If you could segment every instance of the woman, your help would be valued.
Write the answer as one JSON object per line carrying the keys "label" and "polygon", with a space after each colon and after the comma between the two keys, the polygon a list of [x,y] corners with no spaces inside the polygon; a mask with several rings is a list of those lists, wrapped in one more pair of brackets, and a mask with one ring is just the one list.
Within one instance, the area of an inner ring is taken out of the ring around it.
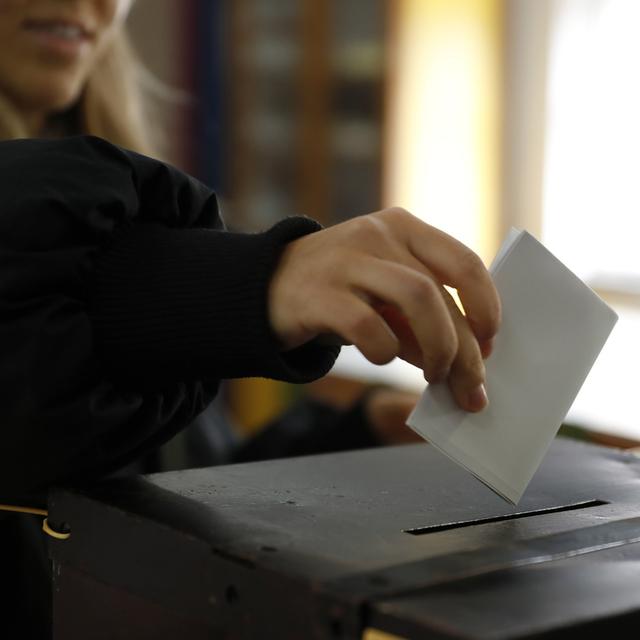
{"label": "woman", "polygon": [[140,68],[135,61],[122,28],[130,5],[130,0],[97,0],[93,1],[55,0],[0,0],[0,38],[3,44],[0,60],[0,94],[2,101],[0,120],[0,136],[4,139],[90,132],[122,146],[152,155],[153,151],[139,87]]}
{"label": "woman", "polygon": [[[331,366],[339,348],[324,333],[355,344],[372,362],[383,363],[398,355],[422,367],[428,380],[447,380],[460,406],[479,411],[485,404],[482,357],[488,355],[499,318],[499,301],[484,266],[466,247],[400,210],[383,211],[325,230],[305,218],[286,220],[267,232],[250,236],[222,232],[214,196],[207,188],[170,167],[93,139],[76,138],[61,142],[30,141],[0,144],[0,263],[4,264],[0,293],[0,324],[3,445],[0,484],[3,502],[37,501],[51,483],[103,475],[141,458],[197,418],[215,393],[218,379],[259,374],[301,383],[322,376]],[[122,0],[0,0],[0,91],[4,99],[1,117],[4,137],[57,137],[72,133],[92,133],[136,150],[149,151],[140,100],[126,71],[128,54],[121,30],[129,2]],[[441,286],[445,282],[457,287],[470,313],[462,317]],[[304,444],[271,448],[262,441],[258,447],[272,454],[305,452]],[[37,558],[29,551],[18,572],[33,591],[34,578],[24,563]],[[316,451],[327,447],[316,435],[308,439]],[[28,533],[20,532],[5,548],[13,549]],[[342,441],[358,446],[341,432]]]}

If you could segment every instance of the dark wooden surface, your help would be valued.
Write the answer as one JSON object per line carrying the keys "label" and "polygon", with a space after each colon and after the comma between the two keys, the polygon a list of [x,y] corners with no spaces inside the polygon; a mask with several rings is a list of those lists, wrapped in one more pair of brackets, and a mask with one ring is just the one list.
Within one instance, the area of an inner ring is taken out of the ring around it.
{"label": "dark wooden surface", "polygon": [[356,638],[369,626],[411,638],[455,638],[583,637],[585,627],[627,637],[628,624],[640,618],[640,458],[621,451],[557,439],[517,508],[509,505],[426,444],[170,473],[108,482],[88,488],[60,490],[51,495],[51,521],[68,523],[73,534],[67,542],[53,542],[55,637],[135,638]]}

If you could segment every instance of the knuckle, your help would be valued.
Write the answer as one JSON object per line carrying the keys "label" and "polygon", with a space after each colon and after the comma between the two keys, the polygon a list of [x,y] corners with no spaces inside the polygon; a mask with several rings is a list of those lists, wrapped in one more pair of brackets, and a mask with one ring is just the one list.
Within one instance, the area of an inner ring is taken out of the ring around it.
{"label": "knuckle", "polygon": [[426,302],[428,304],[432,303],[440,294],[437,285],[427,276],[421,275],[407,280],[406,285],[408,294],[411,300],[414,301]]}
{"label": "knuckle", "polygon": [[439,374],[449,371],[455,360],[458,349],[458,340],[454,333],[448,336],[442,336],[435,346],[428,358],[430,367],[434,373]]}
{"label": "knuckle", "polygon": [[373,215],[364,215],[353,219],[351,225],[352,235],[356,238],[357,242],[362,243],[367,247],[374,246],[386,238],[385,228],[383,223]]}
{"label": "knuckle", "polygon": [[444,340],[441,349],[441,356],[442,362],[446,363],[447,368],[451,367],[456,357],[458,350],[458,340],[455,333],[451,335],[449,340]]}
{"label": "knuckle", "polygon": [[375,327],[376,318],[373,310],[362,309],[353,313],[346,322],[346,327],[347,337],[354,341],[354,342],[370,336]]}
{"label": "knuckle", "polygon": [[469,249],[465,249],[459,260],[459,270],[463,279],[474,281],[478,280],[484,277],[486,269],[482,261],[479,256]]}
{"label": "knuckle", "polygon": [[394,206],[386,209],[382,212],[385,216],[402,218],[413,217],[407,210],[402,207]]}
{"label": "knuckle", "polygon": [[478,339],[483,340],[487,340],[493,338],[497,333],[501,323],[501,308],[499,299],[496,292],[494,299],[490,296],[484,300],[484,305],[482,310],[475,310],[475,312],[467,309],[467,321]]}
{"label": "knuckle", "polygon": [[409,230],[413,229],[417,218],[407,210],[401,207],[395,207],[395,206],[379,212],[378,216],[385,221],[386,224],[393,228],[403,228]]}
{"label": "knuckle", "polygon": [[485,368],[481,356],[478,354],[473,354],[460,359],[456,364],[455,368],[457,373],[462,376],[464,376],[465,381],[471,386],[477,386],[483,383],[485,379]]}

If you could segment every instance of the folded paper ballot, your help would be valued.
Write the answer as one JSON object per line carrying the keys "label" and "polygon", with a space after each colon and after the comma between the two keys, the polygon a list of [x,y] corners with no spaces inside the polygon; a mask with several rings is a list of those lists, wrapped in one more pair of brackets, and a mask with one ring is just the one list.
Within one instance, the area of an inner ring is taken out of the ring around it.
{"label": "folded paper ballot", "polygon": [[490,269],[502,303],[502,324],[496,337],[493,353],[486,362],[486,388],[490,403],[481,413],[467,413],[456,405],[445,383],[429,385],[407,422],[411,428],[509,502],[517,504],[541,462],[588,373],[617,321],[617,314],[529,233],[513,229],[508,235]]}

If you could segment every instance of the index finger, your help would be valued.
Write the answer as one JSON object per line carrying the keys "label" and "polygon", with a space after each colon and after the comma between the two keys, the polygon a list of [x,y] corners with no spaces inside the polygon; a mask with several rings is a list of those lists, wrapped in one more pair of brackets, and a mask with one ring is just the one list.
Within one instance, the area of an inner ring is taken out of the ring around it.
{"label": "index finger", "polygon": [[429,268],[440,282],[457,290],[468,322],[476,338],[481,341],[490,340],[497,332],[500,324],[501,314],[500,299],[490,274],[477,254],[462,243],[444,232],[415,218],[416,223],[406,239],[409,249],[414,256]]}

